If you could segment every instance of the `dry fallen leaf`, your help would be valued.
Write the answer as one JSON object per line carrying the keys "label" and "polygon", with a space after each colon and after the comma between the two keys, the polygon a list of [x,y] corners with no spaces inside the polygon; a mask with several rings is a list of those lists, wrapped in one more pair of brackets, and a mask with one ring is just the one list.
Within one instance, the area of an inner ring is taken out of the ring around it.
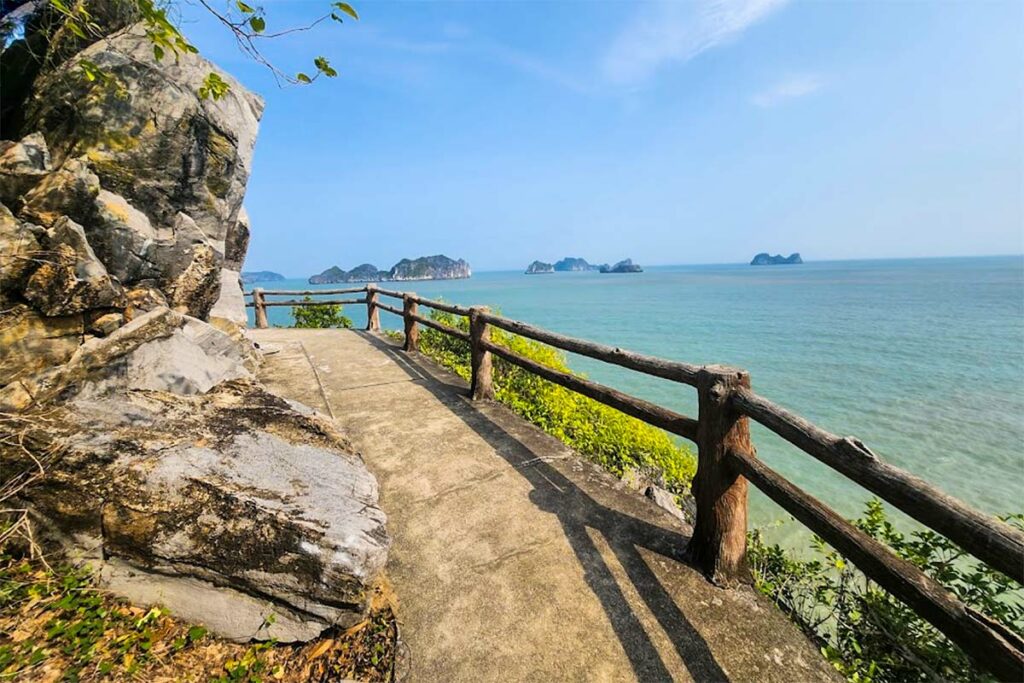
{"label": "dry fallen leaf", "polygon": [[317,659],[326,653],[334,644],[334,639],[324,639],[310,652],[307,658],[310,661]]}

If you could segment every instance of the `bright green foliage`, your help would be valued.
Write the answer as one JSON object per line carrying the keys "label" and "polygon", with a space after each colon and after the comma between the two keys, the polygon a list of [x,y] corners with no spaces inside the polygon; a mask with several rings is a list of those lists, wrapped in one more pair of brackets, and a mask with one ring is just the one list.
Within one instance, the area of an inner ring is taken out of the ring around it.
{"label": "bright green foliage", "polygon": [[[295,323],[293,327],[298,328],[353,328],[353,321],[342,314],[342,306],[338,304],[317,304],[319,305],[295,306],[291,308]],[[303,300],[309,302],[315,301],[309,296],[305,296]]]}
{"label": "bright green foliage", "polygon": [[[814,538],[814,559],[804,560],[776,545],[767,545],[759,531],[751,534],[748,553],[758,590],[775,600],[820,645],[824,655],[848,680],[860,683],[905,683],[936,680],[957,681],[990,681],[960,650],[923,619],[872,582],[820,539]],[[916,531],[908,535],[896,529],[886,516],[881,502],[876,499],[867,503],[863,518],[853,521],[858,528],[892,548],[895,552],[947,587],[967,604],[1019,633],[1024,632],[1024,590],[1019,583],[973,559],[944,537],[929,531]],[[1021,514],[1007,519],[1012,524],[1023,527]]]}
{"label": "bright green foliage", "polygon": [[[689,449],[679,444],[665,432],[597,402],[540,378],[519,367],[495,357],[493,373],[496,398],[517,413],[620,477],[627,468],[635,468],[660,475],[668,489],[679,495],[687,492],[695,470],[695,458]],[[424,326],[420,336],[420,351],[467,380],[471,374],[469,345],[464,341]],[[492,328],[492,341],[536,362],[564,372],[569,370],[563,353],[546,345]],[[434,310],[430,317],[446,325],[468,331],[468,322],[465,318]]]}
{"label": "bright green foliage", "polygon": [[207,633],[203,627],[193,627],[170,643],[162,641],[173,633],[166,626],[166,611],[155,607],[146,612],[132,609],[112,601],[94,587],[89,570],[61,566],[52,571],[28,560],[18,560],[0,551],[0,611],[14,612],[28,605],[47,605],[43,636],[0,643],[0,681],[23,675],[52,657],[59,656],[67,663],[62,680],[75,681],[84,676],[123,674],[131,675],[151,660],[155,653],[170,649],[177,652],[202,640]]}
{"label": "bright green foliage", "polygon": [[216,72],[210,72],[205,78],[198,91],[198,93],[201,99],[211,99],[218,100],[225,96],[229,90],[230,86]]}
{"label": "bright green foliage", "polygon": [[248,648],[239,659],[228,660],[224,665],[224,674],[212,679],[210,683],[260,683],[264,680],[263,675],[269,673],[271,679],[280,677],[283,668],[279,665],[268,671],[268,664],[262,655],[274,646],[274,641],[267,641],[261,643],[257,643]]}
{"label": "bright green foliage", "polygon": [[[273,66],[260,51],[257,40],[275,37],[310,28],[329,18],[343,24],[343,14],[358,21],[358,13],[349,3],[333,2],[328,5],[328,13],[304,27],[283,30],[273,34],[266,34],[267,22],[263,9],[239,0],[223,12],[206,3],[202,4],[233,36],[244,54],[271,69],[280,80],[296,84],[310,84],[321,75],[330,78],[339,75],[324,56],[314,58],[315,75],[311,77],[304,72],[291,76]],[[198,49],[185,37],[169,16],[168,11],[174,9],[175,0],[119,0],[132,20],[142,23],[147,39],[151,42],[155,59],[159,62],[169,55],[176,58],[183,53],[197,53]],[[96,21],[90,9],[97,0],[49,0],[51,7],[63,17],[62,28],[78,39],[95,41],[103,37],[105,31]],[[215,73],[210,72],[197,92],[202,99],[222,99],[230,89],[230,85]],[[87,60],[80,60],[79,67],[83,78],[89,82],[107,83],[111,77],[95,63]]]}

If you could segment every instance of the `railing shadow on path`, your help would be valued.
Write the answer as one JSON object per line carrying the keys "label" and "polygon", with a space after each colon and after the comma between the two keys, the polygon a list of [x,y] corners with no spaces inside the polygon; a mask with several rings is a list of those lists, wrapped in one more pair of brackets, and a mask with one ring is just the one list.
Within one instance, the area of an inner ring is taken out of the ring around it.
{"label": "railing shadow on path", "polygon": [[728,681],[729,677],[719,665],[704,638],[687,618],[639,552],[641,547],[677,562],[683,562],[682,553],[689,539],[685,536],[601,505],[544,459],[544,454],[536,452],[482,412],[464,397],[465,387],[455,381],[449,383],[420,367],[414,358],[371,333],[358,332],[367,342],[390,357],[408,374],[472,429],[534,487],[529,499],[541,510],[556,516],[583,570],[588,586],[599,600],[625,652],[638,679],[645,681],[670,681],[674,679],[655,645],[634,611],[601,553],[588,532],[589,528],[601,534],[624,570],[633,588],[653,615],[672,644],[693,679],[703,681]]}

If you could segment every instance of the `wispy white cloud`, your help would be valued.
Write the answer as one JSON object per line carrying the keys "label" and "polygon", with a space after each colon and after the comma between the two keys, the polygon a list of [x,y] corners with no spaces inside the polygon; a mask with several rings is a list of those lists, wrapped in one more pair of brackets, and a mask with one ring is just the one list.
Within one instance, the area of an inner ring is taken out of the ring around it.
{"label": "wispy white cloud", "polygon": [[636,17],[617,35],[604,58],[603,69],[605,77],[614,84],[625,86],[636,86],[648,80],[661,68],[671,63],[684,63],[702,52],[736,39],[748,28],[787,4],[789,0],[694,0],[688,3],[677,0],[660,0],[655,3],[643,6]]}
{"label": "wispy white cloud", "polygon": [[754,94],[751,98],[751,102],[759,107],[766,108],[773,107],[789,100],[805,96],[814,93],[823,87],[824,81],[820,76],[812,74],[799,74],[790,76],[763,91]]}
{"label": "wispy white cloud", "polygon": [[589,83],[566,70],[561,69],[544,60],[527,53],[496,42],[482,42],[477,47],[478,52],[486,57],[519,71],[529,76],[575,92],[581,94],[592,93],[593,89]]}

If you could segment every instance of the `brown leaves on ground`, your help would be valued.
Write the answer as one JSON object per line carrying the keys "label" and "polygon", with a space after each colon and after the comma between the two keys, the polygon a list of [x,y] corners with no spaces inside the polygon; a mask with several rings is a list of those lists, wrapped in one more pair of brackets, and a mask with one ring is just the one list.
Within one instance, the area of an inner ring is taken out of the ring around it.
{"label": "brown leaves on ground", "polygon": [[257,681],[295,683],[336,681],[340,680],[391,681],[398,633],[393,598],[385,584],[377,589],[369,618],[348,630],[326,633],[322,639],[299,645],[264,643],[236,644],[214,638],[202,627],[183,623],[159,608],[145,609],[129,605],[96,588],[88,571],[63,566],[51,571],[40,562],[9,557],[0,551],[0,681],[145,681],[155,683],[185,681],[228,683]]}

